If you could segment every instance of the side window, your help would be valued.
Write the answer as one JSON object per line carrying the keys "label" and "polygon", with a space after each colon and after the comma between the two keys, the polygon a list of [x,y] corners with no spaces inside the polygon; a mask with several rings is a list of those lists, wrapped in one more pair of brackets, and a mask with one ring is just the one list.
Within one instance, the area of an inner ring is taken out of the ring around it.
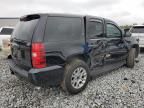
{"label": "side window", "polygon": [[46,27],[44,40],[47,42],[48,41],[67,41],[76,40],[80,39],[80,38],[82,34],[82,23],[80,18],[63,17],[48,17],[47,23]]}
{"label": "side window", "polygon": [[121,32],[115,25],[111,24],[107,24],[106,27],[107,33],[107,37],[112,37],[113,38],[117,37],[121,37]]}
{"label": "side window", "polygon": [[103,37],[103,23],[102,22],[94,21],[90,21],[88,25],[88,30],[87,35],[88,33],[88,38],[92,38]]}

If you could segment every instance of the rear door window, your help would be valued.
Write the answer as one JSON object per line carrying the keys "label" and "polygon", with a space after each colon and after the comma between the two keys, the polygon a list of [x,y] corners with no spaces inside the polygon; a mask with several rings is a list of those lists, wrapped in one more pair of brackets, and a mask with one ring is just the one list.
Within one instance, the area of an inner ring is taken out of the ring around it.
{"label": "rear door window", "polygon": [[82,33],[81,20],[80,18],[63,17],[48,17],[46,28],[45,32],[45,36],[44,41],[63,41],[78,40],[80,37]]}
{"label": "rear door window", "polygon": [[12,35],[12,38],[15,38],[21,40],[27,41],[31,41],[33,33],[37,23],[38,23],[38,19],[33,19],[35,20],[23,21],[18,22],[18,24],[17,24],[15,29]]}
{"label": "rear door window", "polygon": [[88,32],[87,30],[88,34],[88,38],[92,39],[93,38],[104,37],[104,33],[103,24],[101,20],[96,20],[98,21],[89,21],[88,26]]}

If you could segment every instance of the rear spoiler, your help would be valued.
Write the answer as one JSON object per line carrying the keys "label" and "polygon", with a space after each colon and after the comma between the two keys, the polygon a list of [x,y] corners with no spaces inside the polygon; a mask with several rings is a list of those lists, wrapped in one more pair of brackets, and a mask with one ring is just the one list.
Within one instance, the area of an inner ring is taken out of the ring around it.
{"label": "rear spoiler", "polygon": [[32,14],[34,15],[30,15],[22,16],[20,19],[20,21],[29,21],[37,19],[41,18],[40,17],[40,15],[36,14]]}

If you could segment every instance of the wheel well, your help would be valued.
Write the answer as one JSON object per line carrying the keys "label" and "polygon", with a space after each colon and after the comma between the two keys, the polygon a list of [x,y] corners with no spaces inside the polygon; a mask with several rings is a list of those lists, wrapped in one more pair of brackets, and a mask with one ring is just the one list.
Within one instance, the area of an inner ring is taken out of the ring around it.
{"label": "wheel well", "polygon": [[135,48],[136,50],[136,57],[138,57],[139,53],[139,45],[135,44],[134,44],[132,48]]}
{"label": "wheel well", "polygon": [[79,55],[75,55],[68,57],[66,61],[67,63],[72,61],[74,59],[78,59],[82,60],[88,64],[89,66],[90,64],[90,57],[88,55],[82,54],[77,54]]}

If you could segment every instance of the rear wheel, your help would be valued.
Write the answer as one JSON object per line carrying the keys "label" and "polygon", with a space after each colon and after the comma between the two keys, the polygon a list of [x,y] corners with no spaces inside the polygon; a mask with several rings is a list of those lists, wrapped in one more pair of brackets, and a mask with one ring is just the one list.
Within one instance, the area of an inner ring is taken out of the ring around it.
{"label": "rear wheel", "polygon": [[126,62],[127,67],[132,68],[134,67],[135,63],[135,56],[136,52],[135,48],[131,48],[128,54],[128,56]]}
{"label": "rear wheel", "polygon": [[66,65],[64,77],[62,84],[62,88],[65,89],[63,90],[69,92],[70,94],[74,94],[78,93],[83,90],[86,86],[88,82],[89,78],[89,69],[87,65],[84,61],[77,59],[73,60],[73,61]]}

